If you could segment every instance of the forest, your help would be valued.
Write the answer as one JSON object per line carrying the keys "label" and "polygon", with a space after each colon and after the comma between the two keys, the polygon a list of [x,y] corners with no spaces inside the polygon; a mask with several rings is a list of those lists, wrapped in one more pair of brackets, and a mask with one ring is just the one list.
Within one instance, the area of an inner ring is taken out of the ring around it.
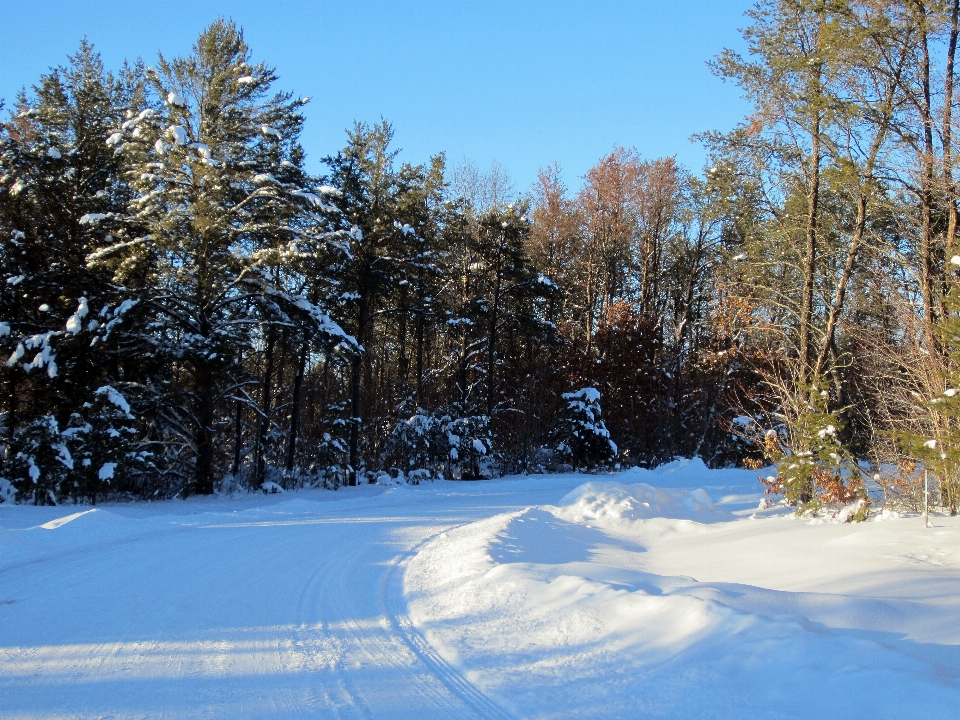
{"label": "forest", "polygon": [[517,190],[503,167],[450,163],[441,150],[418,166],[398,160],[403,131],[386,121],[355,123],[319,177],[308,173],[300,137],[307,99],[281,90],[277,71],[256,59],[234,22],[217,19],[198,37],[190,55],[107,70],[89,42],[8,104],[0,128],[0,498],[34,504],[168,498],[225,491],[450,479],[475,480],[509,474],[658,466],[678,456],[700,456],[711,467],[779,468],[763,482],[800,508],[869,498],[868,487],[917,507],[926,470],[937,503],[955,514],[960,506],[960,264],[953,124],[958,0],[760,0],[745,19],[746,54],[723,51],[710,68],[750,102],[751,112],[731,131],[701,133],[710,160],[701,172],[628,146],[612,148],[580,179],[545,164],[532,188]]}

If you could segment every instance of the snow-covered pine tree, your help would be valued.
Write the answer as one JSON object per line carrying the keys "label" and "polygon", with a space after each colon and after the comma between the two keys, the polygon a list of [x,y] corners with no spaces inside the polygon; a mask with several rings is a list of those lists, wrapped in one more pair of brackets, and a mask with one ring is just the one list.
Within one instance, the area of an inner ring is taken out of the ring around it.
{"label": "snow-covered pine tree", "polygon": [[148,467],[150,455],[145,450],[137,449],[132,441],[138,434],[134,416],[125,397],[114,387],[106,385],[97,389],[91,398],[71,419],[71,425],[63,432],[68,448],[72,447],[73,469],[70,480],[71,494],[88,499],[95,505],[98,495],[104,496],[113,491],[131,491],[144,490],[136,486],[134,478]]}
{"label": "snow-covered pine tree", "polygon": [[19,426],[11,439],[3,472],[12,482],[17,491],[17,497],[22,500],[32,498],[34,504],[56,504],[64,494],[70,471],[74,470],[74,463],[65,438],[59,428],[57,419],[48,413]]}
{"label": "snow-covered pine tree", "polygon": [[[385,121],[373,127],[360,123],[348,132],[347,145],[337,155],[323,159],[331,171],[327,180],[338,192],[335,202],[341,211],[336,227],[347,240],[346,254],[332,268],[339,286],[339,317],[363,349],[376,343],[378,324],[386,325],[391,317],[405,321],[411,314],[421,319],[433,313],[431,297],[425,292],[431,275],[436,274],[431,261],[431,241],[435,235],[431,208],[442,185],[443,157],[434,157],[428,166],[395,165],[397,151],[389,147],[393,136],[392,127]],[[351,415],[349,443],[349,482],[355,485],[361,466],[361,437],[368,428],[363,399],[362,370],[371,355],[365,351],[352,357],[348,395]],[[417,348],[421,357],[418,375],[422,377],[422,337]],[[401,348],[399,361],[406,365],[405,348]],[[406,330],[400,334],[406,344]]]}
{"label": "snow-covered pine tree", "polygon": [[844,505],[858,501],[864,501],[850,519],[859,521],[865,519],[868,513],[868,499],[859,468],[853,457],[840,441],[841,422],[837,413],[829,410],[829,386],[821,379],[803,392],[796,408],[790,410],[783,437],[774,429],[768,430],[765,441],[767,458],[777,467],[778,473],[776,477],[765,481],[769,492],[781,493],[790,504],[798,507],[798,515],[808,511],[816,512],[826,505]]}
{"label": "snow-covered pine tree", "polygon": [[[127,202],[128,189],[119,179],[119,159],[104,144],[105,135],[137,92],[136,71],[126,66],[118,77],[105,72],[98,54],[84,41],[66,66],[54,68],[33,89],[33,95],[21,94],[9,120],[0,127],[0,346],[7,362],[1,367],[5,436],[12,457],[45,438],[59,448],[64,443],[59,431],[108,376],[124,366],[115,310],[122,302],[106,275],[88,266],[88,257],[114,242],[111,232],[118,226]],[[72,494],[71,486],[50,487],[52,495]],[[16,479],[30,487],[27,475]],[[44,502],[43,492],[34,498]],[[13,469],[2,469],[10,477]]]}
{"label": "snow-covered pine tree", "polygon": [[396,422],[392,431],[386,442],[386,457],[388,467],[394,467],[412,482],[417,483],[421,477],[432,477],[436,464],[438,451],[442,452],[443,444],[439,442],[439,419],[420,408],[415,411],[409,418],[402,418]]}
{"label": "snow-covered pine tree", "polygon": [[511,377],[506,369],[516,369],[516,355],[525,360],[551,342],[556,330],[544,317],[546,307],[537,307],[554,289],[552,282],[536,271],[526,250],[530,231],[529,203],[524,200],[511,203],[491,192],[496,199],[488,206],[476,204],[476,198],[460,197],[445,229],[448,245],[445,273],[446,281],[442,298],[446,320],[443,327],[448,395],[453,416],[462,419],[473,418],[480,423],[498,452],[508,443],[523,456],[518,465],[527,460],[522,449],[531,445],[528,438],[517,438],[518,420],[531,411],[527,391],[529,376]]}
{"label": "snow-covered pine tree", "polygon": [[557,444],[556,448],[557,456],[574,467],[590,470],[603,466],[609,466],[616,457],[618,449],[604,423],[601,417],[600,392],[591,386],[572,392],[564,393],[562,397],[565,402],[556,436]]}
{"label": "snow-covered pine tree", "polygon": [[496,469],[493,465],[493,441],[490,425],[490,418],[486,415],[465,413],[461,407],[454,406],[450,408],[455,415],[445,415],[440,418],[440,432],[447,442],[447,452],[451,476],[464,480],[477,480],[493,476]]}
{"label": "snow-covered pine tree", "polygon": [[310,337],[329,344],[354,343],[315,301],[298,292],[304,285],[290,276],[303,253],[312,251],[323,214],[335,211],[303,169],[303,156],[297,141],[304,120],[299,108],[308,101],[285,93],[269,94],[276,73],[263,64],[253,65],[241,31],[230,21],[219,19],[202,32],[189,56],[168,61],[161,56],[157,69],[146,69],[146,100],[105,141],[128,158],[130,183],[138,193],[130,205],[130,237],[117,247],[115,255],[150,279],[145,287],[151,320],[143,329],[144,337],[172,368],[169,404],[170,433],[186,441],[194,493],[212,493],[218,470],[216,440],[227,400],[253,404],[254,394],[243,389],[262,381],[250,373],[244,363],[252,352],[264,352],[270,331],[298,323]]}

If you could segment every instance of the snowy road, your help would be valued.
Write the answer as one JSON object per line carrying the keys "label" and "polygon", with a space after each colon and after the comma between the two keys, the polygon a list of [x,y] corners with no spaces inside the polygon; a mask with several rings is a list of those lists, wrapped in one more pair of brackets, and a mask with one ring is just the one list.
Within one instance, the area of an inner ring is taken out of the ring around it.
{"label": "snowy road", "polygon": [[[582,479],[502,483],[498,486],[450,484],[416,490],[398,489],[363,498],[382,487],[309,494],[310,499],[167,503],[157,506],[113,507],[88,513],[56,527],[7,530],[0,566],[0,716],[7,718],[96,717],[130,718],[269,717],[501,717],[500,709],[431,650],[404,616],[399,565],[420,543],[439,532],[483,517],[559,498]],[[6,508],[0,519],[6,529],[17,522],[39,524],[70,513],[53,508]]]}
{"label": "snowy road", "polygon": [[699,461],[679,461],[653,472],[634,470],[613,477],[539,476],[473,483],[435,482],[415,488],[370,486],[341,490],[110,506],[84,510],[0,505],[0,719],[22,720],[44,718],[693,718],[950,718],[960,700],[960,518],[935,517],[936,528],[924,530],[920,519],[889,517],[857,525],[796,519],[787,509],[754,512],[759,498],[755,472],[707,470]]}

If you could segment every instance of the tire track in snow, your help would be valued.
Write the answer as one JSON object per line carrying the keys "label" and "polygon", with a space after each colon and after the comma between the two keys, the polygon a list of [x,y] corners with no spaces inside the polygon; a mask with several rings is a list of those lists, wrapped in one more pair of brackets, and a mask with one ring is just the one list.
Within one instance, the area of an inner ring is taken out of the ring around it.
{"label": "tire track in snow", "polygon": [[402,572],[414,556],[427,545],[446,533],[469,524],[463,523],[445,529],[426,538],[405,554],[394,559],[385,577],[381,591],[383,603],[389,620],[396,633],[401,636],[410,649],[448,689],[469,706],[481,717],[493,720],[513,720],[513,716],[502,708],[464,677],[436,651],[414,625],[403,609]]}

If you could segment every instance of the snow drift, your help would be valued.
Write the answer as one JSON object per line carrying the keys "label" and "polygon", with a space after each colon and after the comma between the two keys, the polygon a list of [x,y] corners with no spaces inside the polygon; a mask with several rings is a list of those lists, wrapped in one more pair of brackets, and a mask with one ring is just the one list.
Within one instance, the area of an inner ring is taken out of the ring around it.
{"label": "snow drift", "polygon": [[[881,593],[860,581],[858,562],[866,562],[864,548],[877,546],[876,528],[891,528],[891,523],[862,526],[812,525],[788,516],[743,520],[715,506],[703,488],[666,489],[640,483],[590,481],[574,489],[557,504],[502,515],[451,530],[426,546],[411,562],[405,581],[411,616],[429,642],[475,684],[519,717],[578,717],[947,717],[960,695],[957,673],[946,679],[940,666],[945,650],[916,644],[931,639],[923,614],[945,612],[894,589],[890,579],[903,576],[901,562],[887,557],[899,541],[887,536],[886,551],[870,559],[887,580]],[[777,546],[793,547],[801,538],[809,557],[831,558],[832,573],[819,573],[813,564],[795,564],[789,581],[778,579]],[[711,470],[679,463],[672,469],[692,484],[710,480]],[[700,556],[713,577],[696,578],[683,573],[683,559]],[[939,580],[960,591],[956,567]],[[656,477],[658,473],[630,471],[619,478]],[[960,642],[960,630],[946,640],[941,632],[934,642]],[[957,602],[951,602],[950,617],[960,620]]]}

